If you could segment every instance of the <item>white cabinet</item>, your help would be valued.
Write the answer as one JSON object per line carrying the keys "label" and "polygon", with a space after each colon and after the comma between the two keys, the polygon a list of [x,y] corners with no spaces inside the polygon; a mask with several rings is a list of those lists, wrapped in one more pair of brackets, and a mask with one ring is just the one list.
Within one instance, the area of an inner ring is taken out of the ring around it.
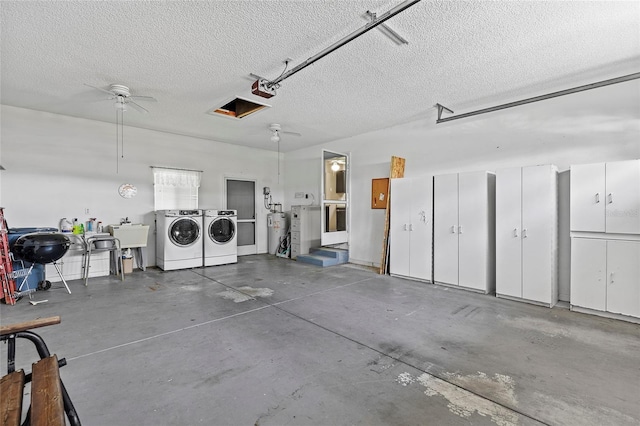
{"label": "white cabinet", "polygon": [[630,160],[617,162],[577,165],[571,165],[571,179],[570,188],[571,208],[570,221],[571,231],[588,232],[630,234],[640,234],[640,160]]}
{"label": "white cabinet", "polygon": [[390,274],[397,275],[428,281],[432,280],[432,202],[433,196],[432,185],[432,177],[391,179],[390,208]]}
{"label": "white cabinet", "polygon": [[550,165],[503,169],[496,171],[496,296],[521,299],[549,306],[556,305],[558,297],[557,278],[557,168]]}
{"label": "white cabinet", "polygon": [[640,317],[640,241],[612,240],[593,238],[572,238],[571,287],[571,309],[576,310],[587,309],[635,317]]}
{"label": "white cabinet", "polygon": [[321,231],[320,222],[320,206],[301,205],[291,206],[291,259],[296,259],[298,255],[302,255],[309,254],[310,248],[320,247],[320,235]]}
{"label": "white cabinet", "polygon": [[495,291],[495,261],[494,257],[495,243],[495,175],[484,171],[434,176],[434,258],[433,273],[435,282],[454,285],[489,293]]}

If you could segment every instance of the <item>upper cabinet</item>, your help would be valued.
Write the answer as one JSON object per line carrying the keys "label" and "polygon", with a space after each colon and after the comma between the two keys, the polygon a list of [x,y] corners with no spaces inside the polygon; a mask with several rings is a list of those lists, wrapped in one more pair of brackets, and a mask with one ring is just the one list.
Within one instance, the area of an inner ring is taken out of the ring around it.
{"label": "upper cabinet", "polygon": [[590,232],[624,234],[640,234],[640,160],[630,160],[617,162],[577,165],[571,166],[571,181],[570,186],[571,208],[570,221],[571,231],[578,232]]}

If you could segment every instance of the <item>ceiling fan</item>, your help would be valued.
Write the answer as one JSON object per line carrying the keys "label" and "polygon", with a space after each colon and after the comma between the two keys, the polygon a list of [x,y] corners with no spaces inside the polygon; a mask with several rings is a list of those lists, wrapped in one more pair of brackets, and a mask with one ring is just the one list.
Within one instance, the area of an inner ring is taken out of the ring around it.
{"label": "ceiling fan", "polygon": [[110,95],[109,100],[115,100],[115,106],[117,110],[126,111],[128,106],[130,106],[142,113],[148,113],[148,110],[138,104],[135,100],[142,101],[157,102],[157,100],[150,96],[132,95],[128,87],[120,84],[111,84],[108,90],[98,87],[90,85],[85,83],[85,85]]}
{"label": "ceiling fan", "polygon": [[288,134],[296,136],[302,136],[300,133],[288,131],[282,131],[282,128],[280,124],[274,123],[269,125],[269,129],[272,133],[272,135],[270,139],[272,142],[279,142],[281,137],[280,135],[283,134]]}

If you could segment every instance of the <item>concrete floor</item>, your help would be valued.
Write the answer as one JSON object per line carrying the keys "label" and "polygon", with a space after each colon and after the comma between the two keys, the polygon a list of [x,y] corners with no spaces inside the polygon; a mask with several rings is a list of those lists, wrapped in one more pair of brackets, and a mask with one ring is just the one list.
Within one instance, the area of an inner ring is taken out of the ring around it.
{"label": "concrete floor", "polygon": [[[87,289],[81,281],[70,281],[71,296],[57,283],[50,291],[34,293],[34,300],[49,300],[34,307],[25,298],[13,306],[0,307],[2,324],[61,314],[63,323],[36,331],[46,340],[52,353],[67,359],[68,365],[61,369],[62,377],[84,425],[468,425],[640,425],[640,325],[576,313],[562,308],[550,309],[445,287],[384,276],[350,264],[324,269],[266,255],[241,257],[238,264],[169,272],[153,269],[128,275],[124,284],[113,277],[91,278]],[[28,371],[35,354],[27,342],[18,346],[18,363]],[[1,345],[2,369],[6,372],[6,345]]]}

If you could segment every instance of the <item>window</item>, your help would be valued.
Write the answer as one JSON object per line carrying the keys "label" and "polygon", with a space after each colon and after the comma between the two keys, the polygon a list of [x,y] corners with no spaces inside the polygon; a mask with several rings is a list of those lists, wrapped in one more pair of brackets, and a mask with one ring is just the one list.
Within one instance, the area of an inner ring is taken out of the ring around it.
{"label": "window", "polygon": [[179,209],[198,209],[198,192],[201,181],[202,171],[152,167],[154,175],[154,210]]}

